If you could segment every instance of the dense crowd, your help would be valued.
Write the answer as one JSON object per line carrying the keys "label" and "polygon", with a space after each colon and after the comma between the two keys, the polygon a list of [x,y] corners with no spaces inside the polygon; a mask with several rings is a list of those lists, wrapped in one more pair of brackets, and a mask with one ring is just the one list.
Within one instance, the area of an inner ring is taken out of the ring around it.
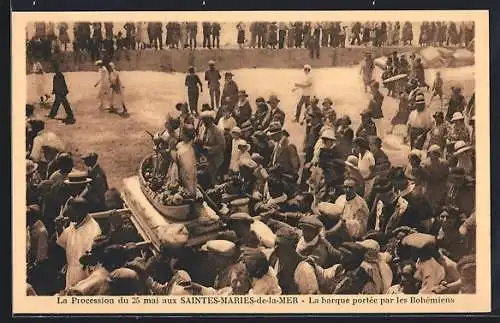
{"label": "dense crowd", "polygon": [[[409,139],[411,148],[406,167],[394,166],[382,148],[386,134],[379,121],[384,118],[383,107],[384,98],[378,81],[373,80],[374,59],[367,53],[360,70],[370,98],[360,115],[361,125],[354,130],[349,115],[338,115],[333,100],[314,96],[314,79],[311,67],[305,64],[303,78],[295,84],[294,91],[302,92],[292,120],[303,126],[305,131],[303,157],[292,142],[285,126],[286,115],[276,94],[249,102],[247,92],[239,87],[231,72],[221,74],[211,60],[203,81],[190,68],[185,81],[189,103],[180,102],[166,118],[165,128],[153,136],[156,159],[154,173],[162,182],[176,181],[185,188],[201,187],[210,203],[227,225],[227,229],[197,249],[166,245],[157,256],[140,246],[140,238],[132,225],[116,211],[102,221],[89,213],[124,208],[119,192],[109,187],[96,153],[90,152],[82,157],[86,170],[75,170],[76,158],[66,151],[64,143],[54,133],[46,130],[44,121],[33,118],[33,106],[27,105],[27,157],[26,161],[28,286],[30,295],[126,295],[141,294],[168,295],[389,294],[474,293],[475,289],[475,119],[474,95],[467,101],[458,85],[453,86],[445,114],[441,111],[432,112],[425,100],[425,90],[442,97],[443,79],[436,78],[431,89],[417,75],[418,64],[409,64],[409,80],[398,94],[399,110],[392,122],[392,132]],[[212,102],[198,107],[198,95],[206,81]],[[400,58],[396,53],[386,60],[388,68],[401,69]],[[105,72],[107,62],[99,61],[99,71]],[[175,241],[178,235],[172,233],[169,241]]]}
{"label": "dense crowd", "polygon": [[[412,22],[355,22],[349,25],[338,21],[326,22],[254,22],[247,24],[241,21],[236,25],[237,31],[236,42],[240,47],[281,49],[286,48],[308,48],[312,57],[319,57],[319,47],[370,46],[377,47],[386,46],[416,45],[423,46],[467,46],[474,39],[474,26],[472,22],[448,22],[434,21],[421,23],[418,35],[414,35]],[[199,22],[126,22],[122,30],[115,31],[113,22],[76,22],[73,27],[72,48],[74,52],[87,54],[91,61],[113,57],[117,51],[151,48],[160,49],[167,48],[183,49],[210,48],[220,48],[221,23],[215,22],[202,22],[199,29]],[[67,50],[70,42],[68,23],[62,22],[58,24],[39,22],[35,24],[35,34],[28,41],[28,57],[40,57],[49,62],[52,55]],[[199,31],[203,37],[202,43],[198,45],[197,38]]]}

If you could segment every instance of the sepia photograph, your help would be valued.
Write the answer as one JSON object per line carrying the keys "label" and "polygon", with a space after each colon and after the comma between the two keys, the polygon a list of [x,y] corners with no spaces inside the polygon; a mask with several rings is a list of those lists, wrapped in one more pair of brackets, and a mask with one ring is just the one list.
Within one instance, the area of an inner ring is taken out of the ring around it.
{"label": "sepia photograph", "polygon": [[[261,302],[297,307],[307,304],[308,311],[339,312],[345,296],[366,296],[366,304],[393,305],[402,297],[409,297],[404,305],[441,306],[456,303],[455,297],[485,297],[489,305],[489,289],[479,291],[478,285],[489,287],[489,164],[488,33],[487,12],[431,12],[304,14],[191,13],[103,13],[97,14],[71,13],[19,15],[13,32],[25,39],[16,38],[17,73],[14,92],[13,120],[21,127],[21,105],[25,105],[25,142],[14,145],[13,163],[19,167],[12,183],[17,187],[13,218],[15,287],[24,303],[49,295],[54,307],[79,304],[79,312],[90,312],[81,304],[117,304],[113,296],[133,296],[129,304],[150,306],[143,311],[170,312],[165,304],[214,304],[223,312],[226,304],[258,304],[263,296],[281,296]],[[25,145],[25,181],[22,185],[21,149]],[[163,305],[155,296],[175,296]],[[19,127],[13,126],[13,137],[22,138]],[[356,310],[354,297],[346,311]],[[371,295],[388,297],[387,303]],[[476,111],[479,125],[476,142]],[[88,299],[80,296],[111,296]],[[315,311],[317,303],[327,308]],[[476,225],[476,205],[480,214]]]}

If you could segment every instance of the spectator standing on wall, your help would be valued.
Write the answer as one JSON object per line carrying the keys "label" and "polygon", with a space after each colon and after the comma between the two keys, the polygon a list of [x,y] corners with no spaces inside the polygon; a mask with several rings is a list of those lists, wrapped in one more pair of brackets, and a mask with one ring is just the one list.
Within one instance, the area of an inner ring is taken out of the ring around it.
{"label": "spectator standing on wall", "polygon": [[361,43],[361,36],[360,38],[361,30],[361,23],[359,22],[355,22],[352,27],[351,34],[352,36],[350,45],[360,45]]}
{"label": "spectator standing on wall", "polygon": [[211,46],[211,38],[210,40],[211,32],[211,26],[210,22],[204,22],[202,23],[203,37],[203,48],[207,48],[207,46],[210,50]]}
{"label": "spectator standing on wall", "polygon": [[124,28],[126,32],[126,48],[129,49],[134,49],[135,51],[136,41],[135,43],[136,29],[135,24],[132,22],[127,22],[124,26]]}
{"label": "spectator standing on wall", "polygon": [[189,48],[192,49],[196,49],[197,45],[197,39],[196,41],[198,25],[197,22],[189,22],[188,24],[189,42]]}
{"label": "spectator standing on wall", "polygon": [[320,34],[321,32],[319,24],[317,25],[316,25],[313,31],[311,36],[307,37],[309,38],[308,45],[310,53],[310,59],[315,59],[313,58],[319,59],[320,55]]}
{"label": "spectator standing on wall", "polygon": [[62,22],[58,24],[59,34],[58,38],[62,45],[63,44],[64,46],[64,51],[67,51],[67,45],[69,42],[68,28],[68,24],[66,22]]}
{"label": "spectator standing on wall", "polygon": [[296,47],[295,43],[296,39],[296,31],[295,26],[293,23],[289,23],[288,27],[287,40],[287,48],[292,48]]}
{"label": "spectator standing on wall", "polygon": [[91,25],[93,26],[93,31],[90,49],[91,59],[92,61],[96,61],[99,57],[99,55],[103,40],[102,35],[101,23],[99,22],[95,22]]}
{"label": "spectator standing on wall", "polygon": [[283,49],[285,44],[285,40],[287,31],[287,26],[285,22],[279,22],[278,27],[278,47],[279,49]]}
{"label": "spectator standing on wall", "polygon": [[303,23],[301,22],[295,22],[295,46],[296,48],[300,48],[302,47],[303,37]]}
{"label": "spectator standing on wall", "polygon": [[220,36],[221,26],[218,22],[214,22],[213,24],[212,22],[212,47],[215,48],[220,48]]}
{"label": "spectator standing on wall", "polygon": [[238,34],[237,35],[237,42],[239,46],[240,50],[241,49],[244,47],[245,39],[245,25],[243,22],[239,22],[237,25]]}
{"label": "spectator standing on wall", "polygon": [[269,27],[269,44],[272,49],[276,49],[276,46],[278,42],[278,27],[276,22],[272,22]]}
{"label": "spectator standing on wall", "polygon": [[152,29],[153,41],[155,49],[158,49],[163,50],[163,45],[162,40],[163,42],[162,33],[163,33],[162,28],[163,27],[161,22],[156,22],[151,26],[153,27]]}
{"label": "spectator standing on wall", "polygon": [[188,38],[188,31],[187,26],[188,22],[184,22],[186,21],[180,23],[180,38],[181,48],[183,49],[188,48],[189,43]]}
{"label": "spectator standing on wall", "polygon": [[144,22],[137,22],[136,25],[136,31],[137,29],[135,41],[136,41],[136,48],[139,49],[145,49],[145,36],[144,34],[146,27]]}
{"label": "spectator standing on wall", "polygon": [[250,46],[251,48],[255,48],[257,41],[257,27],[258,23],[256,22],[252,22],[250,25],[249,29],[250,35]]}

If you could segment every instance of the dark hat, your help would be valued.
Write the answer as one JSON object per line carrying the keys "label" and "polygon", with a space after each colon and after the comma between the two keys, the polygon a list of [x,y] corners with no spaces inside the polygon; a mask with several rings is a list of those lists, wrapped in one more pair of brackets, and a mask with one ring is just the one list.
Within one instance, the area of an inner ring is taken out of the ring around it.
{"label": "dark hat", "polygon": [[377,177],[374,183],[373,188],[377,193],[386,193],[391,191],[395,188],[394,187],[392,183],[389,179],[382,177]]}
{"label": "dark hat", "polygon": [[253,135],[258,139],[261,139],[266,138],[266,133],[263,131],[257,130],[259,131],[255,131]]}
{"label": "dark hat", "polygon": [[238,96],[241,96],[248,97],[248,96],[245,90],[239,90],[238,92]]}
{"label": "dark hat", "polygon": [[311,103],[319,103],[319,98],[318,98],[315,96],[314,95],[311,99]]}
{"label": "dark hat", "polygon": [[438,111],[434,113],[433,116],[435,118],[439,117],[443,119],[444,119],[444,115],[442,111]]}
{"label": "dark hat", "polygon": [[276,238],[276,244],[280,245],[284,245],[286,244],[291,246],[295,246],[298,242],[300,237],[298,233],[291,227],[282,227],[277,230],[275,234]]}
{"label": "dark hat", "polygon": [[265,103],[265,99],[263,97],[259,97],[257,98],[256,98],[255,102],[258,103]]}
{"label": "dark hat", "polygon": [[226,77],[229,76],[234,76],[234,74],[230,72],[225,72],[224,76]]}
{"label": "dark hat", "polygon": [[362,116],[366,116],[370,117],[372,116],[372,112],[368,109],[363,110],[360,114]]}
{"label": "dark hat", "polygon": [[90,152],[88,153],[87,153],[82,156],[82,160],[93,159],[97,160],[98,158],[98,154],[94,152]]}
{"label": "dark hat", "polygon": [[268,130],[266,134],[269,138],[270,137],[274,135],[282,132],[283,131],[282,126],[280,122],[271,122],[268,128]]}
{"label": "dark hat", "polygon": [[353,142],[356,146],[357,145],[362,148],[367,149],[369,148],[369,144],[368,140],[364,137],[356,137]]}
{"label": "dark hat", "polygon": [[319,229],[323,228],[323,223],[315,216],[302,216],[299,221],[298,226],[301,230],[302,229],[306,227],[311,228],[318,230],[321,230]]}
{"label": "dark hat", "polygon": [[268,99],[267,103],[276,102],[280,102],[279,98],[275,95],[270,95],[269,99]]}
{"label": "dark hat", "polygon": [[85,184],[89,183],[93,180],[92,179],[88,177],[88,173],[85,171],[74,171],[69,174],[67,179],[63,182],[68,185]]}
{"label": "dark hat", "polygon": [[213,254],[222,255],[220,256],[230,257],[234,256],[236,251],[236,247],[235,243],[232,242],[227,240],[209,240],[201,247],[201,251],[209,252]]}
{"label": "dark hat", "polygon": [[379,82],[375,81],[374,80],[371,84],[371,86],[375,88],[375,89],[379,89],[380,85]]}
{"label": "dark hat", "polygon": [[81,197],[78,196],[78,197],[73,198],[68,201],[68,206],[73,210],[80,211],[83,213],[89,212],[88,211],[89,207],[89,203],[88,202],[85,198]]}
{"label": "dark hat", "polygon": [[355,242],[343,242],[338,249],[342,253],[343,257],[350,256],[355,256],[359,258],[363,258],[365,253],[366,253],[367,249],[361,245]]}
{"label": "dark hat", "polygon": [[385,242],[385,236],[383,232],[372,230],[370,230],[363,236],[361,240],[367,240],[369,239],[374,240],[380,243],[380,244],[384,244],[382,243]]}
{"label": "dark hat", "polygon": [[189,66],[188,69],[188,71],[194,71],[195,69],[195,67],[193,66]]}

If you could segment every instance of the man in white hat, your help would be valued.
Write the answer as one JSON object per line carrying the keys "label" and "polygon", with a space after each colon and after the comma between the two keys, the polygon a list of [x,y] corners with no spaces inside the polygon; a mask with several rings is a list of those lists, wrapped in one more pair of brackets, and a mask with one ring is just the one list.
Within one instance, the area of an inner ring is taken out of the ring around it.
{"label": "man in white hat", "polygon": [[475,170],[474,151],[472,146],[461,140],[455,143],[454,147],[454,151],[453,155],[458,159],[457,167],[462,167],[465,171],[467,176],[475,177]]}
{"label": "man in white hat", "polygon": [[[452,145],[459,141],[463,141],[467,143],[470,142],[470,133],[465,124],[463,114],[460,112],[455,112],[451,120],[452,126],[450,132],[448,133],[448,137],[447,144]],[[452,149],[454,147],[448,147]]]}
{"label": "man in white hat", "polygon": [[421,150],[425,142],[427,134],[433,126],[433,121],[431,115],[425,105],[425,99],[424,94],[420,93],[416,96],[415,105],[416,109],[411,112],[407,123],[408,127],[408,131],[410,139],[410,145],[411,149],[417,149]]}
{"label": "man in white hat", "polygon": [[304,74],[301,81],[294,84],[293,92],[297,90],[297,89],[301,89],[301,97],[298,103],[295,111],[295,115],[293,121],[298,122],[300,118],[303,105],[307,107],[309,105],[310,99],[314,94],[314,85],[313,78],[311,72],[311,66],[307,64],[303,67]]}
{"label": "man in white hat", "polygon": [[322,134],[320,140],[317,141],[314,147],[314,150],[313,157],[310,163],[314,165],[319,163],[319,158],[321,149],[324,148],[331,148],[335,145],[336,141],[335,131],[332,129],[326,129]]}
{"label": "man in white hat", "polygon": [[108,69],[105,66],[102,60],[99,60],[94,63],[98,67],[99,79],[94,86],[95,87],[99,86],[99,91],[97,96],[100,101],[99,109],[105,109],[109,108],[109,98],[111,86]]}

